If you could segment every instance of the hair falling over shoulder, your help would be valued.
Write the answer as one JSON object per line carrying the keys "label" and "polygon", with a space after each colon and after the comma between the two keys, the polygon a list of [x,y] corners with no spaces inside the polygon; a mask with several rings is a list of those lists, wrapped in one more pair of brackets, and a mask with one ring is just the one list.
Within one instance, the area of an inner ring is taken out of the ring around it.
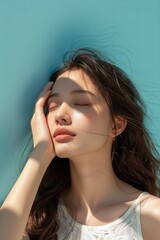
{"label": "hair falling over shoulder", "polygon": [[[157,182],[157,175],[159,172],[159,155],[150,137],[144,124],[144,118],[146,115],[146,111],[143,103],[136,89],[124,71],[102,56],[96,51],[85,49],[80,49],[75,52],[65,55],[64,63],[62,67],[53,73],[50,80],[55,82],[62,73],[69,70],[80,69],[87,74],[105,99],[110,109],[113,119],[116,116],[121,116],[127,120],[127,125],[124,131],[116,137],[112,147],[112,163],[113,169],[118,178],[142,191],[146,191],[153,195],[159,195],[160,191]],[[57,213],[59,199],[64,190],[70,186],[70,173],[69,160],[55,157],[54,161],[51,162],[43,178],[34,203],[32,207],[30,215],[26,229],[30,236],[31,240],[56,240],[57,238],[56,232],[58,230]]]}

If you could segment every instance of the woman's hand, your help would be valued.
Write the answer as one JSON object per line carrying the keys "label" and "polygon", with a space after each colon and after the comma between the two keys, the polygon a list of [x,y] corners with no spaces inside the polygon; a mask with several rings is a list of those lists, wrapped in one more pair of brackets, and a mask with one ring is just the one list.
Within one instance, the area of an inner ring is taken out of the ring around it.
{"label": "woman's hand", "polygon": [[42,90],[36,102],[35,106],[35,110],[33,116],[31,120],[31,126],[33,138],[33,142],[34,148],[32,152],[31,151],[31,156],[36,154],[36,158],[41,159],[45,161],[49,164],[51,161],[55,156],[54,146],[53,143],[48,126],[46,119],[46,117],[44,113],[44,109],[49,96],[50,96],[53,85],[53,82],[49,82]]}
{"label": "woman's hand", "polygon": [[[55,153],[53,144],[48,127],[46,120],[46,117],[44,113],[44,109],[46,105],[47,100],[50,95],[53,83],[48,83],[43,89],[37,101],[35,106],[35,110],[31,121],[31,125],[33,137],[34,148],[29,157],[27,162],[12,189],[8,195],[1,208],[0,215],[0,239],[10,240],[10,239],[14,240],[21,239],[25,229],[30,211],[37,192],[42,179],[44,175],[47,168],[54,157]],[[29,239],[28,237],[24,239]]]}

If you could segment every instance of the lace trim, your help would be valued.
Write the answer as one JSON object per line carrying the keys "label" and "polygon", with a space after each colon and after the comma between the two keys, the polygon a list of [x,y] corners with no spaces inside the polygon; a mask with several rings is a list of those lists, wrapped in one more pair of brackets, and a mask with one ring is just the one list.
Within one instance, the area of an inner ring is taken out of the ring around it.
{"label": "lace trim", "polygon": [[75,221],[70,215],[64,205],[60,202],[58,212],[58,219],[60,228],[57,234],[59,240],[102,240],[100,239],[107,240],[138,240],[142,240],[141,226],[139,226],[140,222],[140,199],[142,195],[146,194],[146,192],[144,192],[140,194],[140,195],[129,208],[121,217],[114,221],[108,224],[100,226],[89,226],[83,225]]}

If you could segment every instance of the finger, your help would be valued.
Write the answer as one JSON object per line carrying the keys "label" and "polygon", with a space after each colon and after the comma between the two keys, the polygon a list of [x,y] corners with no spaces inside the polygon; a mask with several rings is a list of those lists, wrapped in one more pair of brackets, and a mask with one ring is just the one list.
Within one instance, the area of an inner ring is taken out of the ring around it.
{"label": "finger", "polygon": [[51,94],[52,91],[50,90],[46,91],[48,92],[43,93],[43,94],[37,101],[35,105],[35,112],[40,112],[41,114],[43,110],[44,112],[44,108],[46,103],[48,99]]}
{"label": "finger", "polygon": [[36,101],[36,104],[35,105],[40,103],[44,104],[44,101],[46,101],[46,99],[48,96],[49,93],[50,95],[53,86],[53,82],[48,82],[42,90],[39,95]]}
{"label": "finger", "polygon": [[54,84],[53,82],[48,82],[43,88],[38,97],[37,100],[40,98],[42,97],[40,96],[43,96],[47,91],[52,89]]}
{"label": "finger", "polygon": [[[44,105],[46,101],[50,95],[54,84],[53,82],[48,82],[43,88],[36,101],[32,117],[34,117],[34,116],[37,111],[39,112],[38,110],[39,108],[43,108]],[[40,111],[42,114],[43,109],[41,109]]]}

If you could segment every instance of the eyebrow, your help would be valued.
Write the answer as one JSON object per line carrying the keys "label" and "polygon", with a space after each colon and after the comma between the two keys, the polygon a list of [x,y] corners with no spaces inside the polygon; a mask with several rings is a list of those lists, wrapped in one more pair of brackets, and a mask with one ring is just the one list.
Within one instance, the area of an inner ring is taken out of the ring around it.
{"label": "eyebrow", "polygon": [[[89,91],[85,90],[75,90],[71,91],[71,94],[90,94],[90,95],[95,97],[97,96],[93,93]],[[52,93],[49,98],[61,96],[60,95],[59,93]]]}

